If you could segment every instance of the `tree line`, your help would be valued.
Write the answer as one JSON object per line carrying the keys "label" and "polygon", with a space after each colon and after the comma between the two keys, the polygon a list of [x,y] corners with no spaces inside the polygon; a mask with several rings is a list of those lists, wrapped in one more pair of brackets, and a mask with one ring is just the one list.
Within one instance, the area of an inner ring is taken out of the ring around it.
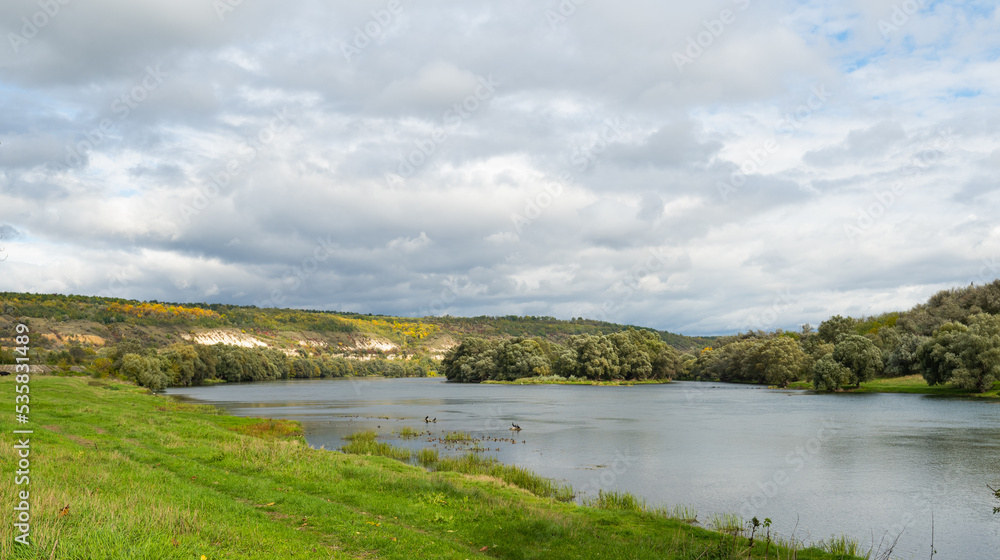
{"label": "tree line", "polygon": [[512,381],[522,378],[556,376],[572,380],[579,379],[602,381],[668,379],[675,377],[680,370],[680,354],[651,331],[630,329],[609,334],[586,334],[570,336],[564,345],[544,339],[519,337],[500,340],[492,340],[475,337],[468,338],[447,353],[442,363],[442,371],[448,380],[457,382]]}
{"label": "tree line", "polygon": [[714,345],[701,351],[698,356],[686,358],[684,375],[693,379],[756,383],[784,386],[793,381],[811,380],[817,390],[834,391],[880,377],[920,375],[931,385],[949,384],[965,391],[982,392],[989,391],[1000,378],[1000,279],[990,284],[943,291],[907,312],[860,318],[835,316],[823,322],[815,332],[807,325],[799,332],[751,332],[717,339]]}
{"label": "tree line", "polygon": [[353,360],[335,356],[325,355],[316,357],[290,356],[279,350],[268,348],[248,348],[218,344],[206,345],[176,343],[160,350],[144,346],[136,340],[124,340],[114,346],[106,357],[97,358],[92,366],[96,372],[120,376],[156,391],[171,386],[185,386],[200,385],[213,380],[232,382],[264,381],[282,379],[308,379],[358,376],[417,377],[426,376],[436,369],[433,361],[427,358],[400,360],[375,359],[365,360]]}

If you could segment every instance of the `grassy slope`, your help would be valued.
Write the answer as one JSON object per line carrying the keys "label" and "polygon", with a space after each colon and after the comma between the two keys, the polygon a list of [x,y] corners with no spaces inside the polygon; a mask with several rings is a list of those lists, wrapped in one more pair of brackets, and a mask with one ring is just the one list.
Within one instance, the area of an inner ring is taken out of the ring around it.
{"label": "grassy slope", "polygon": [[[862,383],[859,389],[851,388],[845,389],[845,392],[872,393],[904,393],[983,398],[1000,398],[1000,382],[995,383],[991,390],[983,393],[977,393],[964,390],[947,385],[929,386],[921,375],[912,375],[903,377],[878,379]],[[813,389],[812,382],[802,381],[791,384],[789,388],[804,389]]]}
{"label": "grassy slope", "polygon": [[[733,539],[650,514],[585,508],[535,496],[487,477],[430,472],[386,458],[357,456],[310,449],[297,433],[297,424],[225,416],[208,407],[186,406],[118,382],[34,375],[31,381],[31,462],[32,548],[13,545],[12,523],[0,524],[0,558],[122,559],[183,558],[199,559],[364,558],[723,558],[717,551]],[[13,476],[0,479],[0,504],[15,504]],[[4,473],[14,472],[14,451],[7,445],[0,461]],[[0,392],[12,407],[13,378],[0,377]],[[0,429],[9,434],[16,426],[10,409],[0,416]],[[798,551],[797,558],[835,558],[816,550]],[[68,515],[58,514],[68,504]]]}

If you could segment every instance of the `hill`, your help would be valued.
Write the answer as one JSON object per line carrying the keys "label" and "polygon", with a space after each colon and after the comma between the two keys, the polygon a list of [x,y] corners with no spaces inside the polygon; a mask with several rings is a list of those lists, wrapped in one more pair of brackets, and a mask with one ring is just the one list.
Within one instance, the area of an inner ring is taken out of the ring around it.
{"label": "hill", "polygon": [[[220,343],[250,348],[272,348],[293,356],[328,355],[359,359],[384,358],[420,358],[441,359],[446,351],[470,336],[491,339],[518,337],[539,337],[555,342],[562,342],[577,334],[608,334],[625,329],[624,325],[584,319],[561,320],[550,317],[433,317],[415,318],[341,312],[264,308],[211,303],[185,304],[70,295],[0,292],[0,337],[11,339],[16,323],[27,321],[30,325],[37,356],[46,362],[46,353],[83,355],[128,339],[136,339],[146,346],[160,348],[184,341],[206,344]],[[651,331],[668,344],[681,351],[697,351],[711,343],[708,339],[687,337],[668,332],[636,327]]]}

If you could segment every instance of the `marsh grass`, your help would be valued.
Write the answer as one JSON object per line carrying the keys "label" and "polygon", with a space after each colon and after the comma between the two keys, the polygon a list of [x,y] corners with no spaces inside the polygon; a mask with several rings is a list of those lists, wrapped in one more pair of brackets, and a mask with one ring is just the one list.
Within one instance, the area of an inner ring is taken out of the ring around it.
{"label": "marsh grass", "polygon": [[404,439],[410,439],[418,437],[423,433],[408,426],[404,426],[399,432],[399,436]]}
{"label": "marsh grass", "polygon": [[274,439],[282,439],[304,435],[301,425],[297,422],[281,419],[262,419],[259,423],[237,426],[233,428],[234,431],[255,437]]}
{"label": "marsh grass", "polygon": [[626,492],[608,491],[599,490],[597,497],[585,500],[583,502],[586,506],[602,509],[640,512],[647,512],[648,508],[644,500]]}
{"label": "marsh grass", "polygon": [[685,506],[675,506],[671,508],[664,506],[651,507],[641,498],[627,492],[607,491],[599,490],[598,495],[593,498],[583,499],[583,506],[599,509],[638,512],[692,524],[697,523],[697,512],[692,508]]}
{"label": "marsh grass", "polygon": [[409,450],[393,446],[387,443],[377,441],[378,434],[374,431],[364,431],[346,436],[345,439],[349,442],[340,449],[345,453],[357,455],[370,455],[387,457],[399,460],[407,460],[412,456]]}
{"label": "marsh grass", "polygon": [[471,454],[467,454],[460,457],[449,457],[441,458],[430,466],[436,471],[443,472],[455,472],[473,475],[483,475],[495,478],[517,487],[521,488],[541,497],[552,497],[559,501],[567,502],[573,499],[574,495],[571,487],[557,484],[551,480],[537,475],[529,470],[513,465],[503,464],[494,458]]}
{"label": "marsh grass", "polygon": [[846,536],[842,535],[840,536],[832,536],[826,540],[822,540],[814,544],[814,546],[829,553],[837,555],[862,556],[866,558],[868,557],[859,542]]}
{"label": "marsh grass", "polygon": [[709,519],[708,527],[721,533],[739,536],[743,534],[745,528],[743,519],[739,515],[724,513],[713,513]]}

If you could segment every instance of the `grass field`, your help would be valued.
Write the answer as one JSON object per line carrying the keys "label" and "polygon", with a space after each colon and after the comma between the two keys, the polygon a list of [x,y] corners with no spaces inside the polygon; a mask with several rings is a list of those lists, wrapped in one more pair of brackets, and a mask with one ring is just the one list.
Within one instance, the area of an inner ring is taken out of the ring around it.
{"label": "grass field", "polygon": [[[488,461],[444,460],[431,453],[417,454],[433,471],[385,457],[347,454],[308,447],[296,422],[228,417],[209,407],[185,405],[116,381],[34,375],[30,383],[31,408],[29,424],[14,424],[13,376],[0,378],[1,428],[12,442],[14,429],[30,429],[30,485],[14,485],[15,451],[5,445],[0,460],[5,475],[0,481],[0,507],[8,508],[8,521],[0,526],[0,557],[7,559],[176,559],[399,558],[408,560],[430,558],[550,558],[667,559],[776,558],[822,559],[845,558],[813,549],[778,549],[759,532],[752,551],[746,539],[702,529],[670,517],[664,509],[648,509],[620,496],[586,508],[564,500],[566,491],[539,483],[539,478],[523,470]],[[13,510],[16,490],[30,490],[31,546],[14,544]],[[368,434],[353,439],[360,452],[389,453]],[[519,484],[552,495],[546,498],[525,490]]]}
{"label": "grass field", "polygon": [[[862,383],[860,388],[845,388],[845,392],[870,393],[906,393],[979,398],[1000,398],[1000,382],[995,383],[992,389],[983,393],[972,392],[945,385],[929,386],[921,375],[912,375],[903,377],[878,379]],[[807,381],[790,383],[789,388],[798,389],[813,389],[812,383]]]}

